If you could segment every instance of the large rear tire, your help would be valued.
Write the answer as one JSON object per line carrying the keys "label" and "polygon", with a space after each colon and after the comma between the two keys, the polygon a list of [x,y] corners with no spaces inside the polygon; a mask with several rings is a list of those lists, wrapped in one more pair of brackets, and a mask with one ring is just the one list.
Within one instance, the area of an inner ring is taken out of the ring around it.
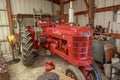
{"label": "large rear tire", "polygon": [[20,30],[20,41],[21,45],[20,46],[20,50],[22,54],[22,61],[25,66],[30,66],[34,64],[35,60],[35,56],[33,48],[33,44],[31,35],[29,30],[28,27],[22,27]]}
{"label": "large rear tire", "polygon": [[84,76],[78,67],[76,67],[72,65],[68,66],[68,68],[66,70],[66,75],[70,77],[74,80],[86,80]]}

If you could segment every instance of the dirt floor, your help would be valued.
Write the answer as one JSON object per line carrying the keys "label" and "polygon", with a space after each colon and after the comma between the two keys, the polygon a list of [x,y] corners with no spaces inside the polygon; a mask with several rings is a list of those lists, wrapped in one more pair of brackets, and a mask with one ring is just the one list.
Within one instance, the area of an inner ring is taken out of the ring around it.
{"label": "dirt floor", "polygon": [[[45,71],[45,62],[51,60],[52,60],[56,67],[56,70],[61,72],[64,73],[65,73],[65,69],[66,69],[68,65],[71,65],[67,62],[66,62],[58,56],[57,55],[53,56],[43,55],[39,55],[41,56],[37,57],[37,59],[34,65],[30,67],[25,67],[22,63],[22,61],[19,62],[19,63],[11,65],[9,65],[9,70],[10,80],[37,80],[37,78],[38,76],[43,74]],[[8,61],[11,60],[12,57],[9,55],[9,59],[7,56],[6,60]],[[102,73],[103,80],[107,80],[103,74]],[[21,58],[21,56],[18,57]]]}

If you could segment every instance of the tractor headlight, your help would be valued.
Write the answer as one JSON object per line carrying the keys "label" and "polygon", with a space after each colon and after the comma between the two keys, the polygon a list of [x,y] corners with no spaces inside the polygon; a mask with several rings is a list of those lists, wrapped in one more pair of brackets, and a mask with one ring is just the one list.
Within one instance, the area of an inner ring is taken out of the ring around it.
{"label": "tractor headlight", "polygon": [[93,34],[89,32],[84,32],[80,35],[83,37],[88,37],[93,36]]}

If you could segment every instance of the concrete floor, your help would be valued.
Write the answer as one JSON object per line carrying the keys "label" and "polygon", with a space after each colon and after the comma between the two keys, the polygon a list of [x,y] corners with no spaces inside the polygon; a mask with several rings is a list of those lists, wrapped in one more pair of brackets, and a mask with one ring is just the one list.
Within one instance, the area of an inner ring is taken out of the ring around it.
{"label": "concrete floor", "polygon": [[[41,55],[38,57],[37,58],[37,59],[34,65],[30,67],[25,67],[22,63],[22,61],[19,62],[19,63],[11,65],[9,67],[10,80],[37,80],[37,78],[38,76],[43,74],[45,71],[45,62],[51,60],[52,60],[56,67],[56,70],[64,73],[66,68],[67,68],[68,65],[71,65],[67,62],[66,62],[58,56],[57,55],[55,56]],[[102,73],[103,80],[107,80],[103,74]],[[7,61],[8,61],[12,58],[10,56],[8,59],[7,57]]]}

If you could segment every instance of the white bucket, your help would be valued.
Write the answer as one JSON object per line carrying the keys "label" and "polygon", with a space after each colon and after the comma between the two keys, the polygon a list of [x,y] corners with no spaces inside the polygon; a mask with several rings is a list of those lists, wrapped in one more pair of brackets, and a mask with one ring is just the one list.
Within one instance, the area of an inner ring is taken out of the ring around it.
{"label": "white bucket", "polygon": [[[120,60],[119,58],[112,58],[112,64],[119,62]],[[114,73],[118,71],[118,69],[112,68],[112,73]],[[115,74],[112,74],[112,78],[115,77]]]}
{"label": "white bucket", "polygon": [[110,78],[110,76],[111,64],[104,64],[104,72],[107,78]]}

